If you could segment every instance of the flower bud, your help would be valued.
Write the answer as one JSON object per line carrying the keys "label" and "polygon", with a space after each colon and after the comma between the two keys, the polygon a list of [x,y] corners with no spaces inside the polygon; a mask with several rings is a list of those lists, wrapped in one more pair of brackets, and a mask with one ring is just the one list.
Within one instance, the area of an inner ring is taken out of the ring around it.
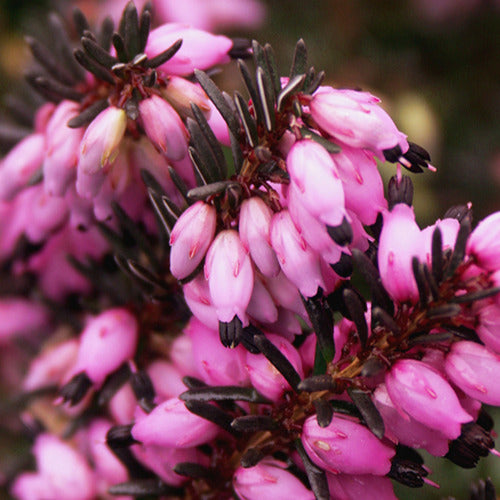
{"label": "flower bud", "polygon": [[194,315],[204,324],[213,329],[217,329],[219,324],[216,311],[212,303],[209,290],[208,283],[203,273],[200,273],[192,280],[183,286],[184,297],[187,304]]}
{"label": "flower bud", "polygon": [[210,441],[218,434],[219,428],[213,423],[189,411],[181,400],[177,398],[172,398],[158,405],[148,414],[136,421],[131,431],[133,438],[145,445],[151,445],[174,448],[190,448]]}
{"label": "flower bud", "polygon": [[500,387],[497,380],[497,375],[500,370],[500,355],[493,353],[487,348],[474,342],[466,341],[461,341],[453,344],[451,349],[446,358],[444,366],[449,379],[468,395],[486,404],[500,406]]}
{"label": "flower bud", "polygon": [[496,304],[489,304],[479,310],[479,320],[476,332],[483,343],[490,349],[495,352],[500,354],[500,307]]}
{"label": "flower bud", "polygon": [[466,249],[468,254],[474,257],[478,265],[490,271],[495,271],[500,269],[500,212],[495,212],[481,221],[471,234],[468,240]]}
{"label": "flower bud", "polygon": [[76,374],[83,371],[95,385],[100,386],[106,377],[117,369],[125,362],[131,359],[134,355],[138,338],[138,326],[137,321],[131,313],[124,309],[115,308],[106,311],[89,321],[81,336],[81,341],[76,366],[74,372]]}
{"label": "flower bud", "polygon": [[414,214],[412,208],[404,204],[397,204],[392,211],[384,213],[384,222],[380,238],[378,254],[378,262],[382,283],[393,299],[401,302],[408,301],[416,302],[419,296],[417,286],[412,269],[412,257],[422,255],[423,242],[420,230],[415,221]]}
{"label": "flower bud", "polygon": [[216,227],[216,212],[214,207],[201,201],[198,201],[186,210],[179,218],[173,228],[170,238],[171,251],[170,254],[170,269],[172,274],[178,279],[183,279],[193,273],[204,257],[213,240]]}
{"label": "flower bud", "polygon": [[395,363],[390,371],[386,376],[386,388],[395,407],[406,413],[411,417],[429,427],[441,432],[450,439],[455,439],[461,434],[461,423],[469,422],[474,419],[462,408],[455,392],[446,380],[436,371],[421,361],[404,359]]}
{"label": "flower bud", "polygon": [[266,498],[276,500],[288,500],[291,498],[298,498],[305,500],[312,500],[315,498],[313,493],[305,487],[301,481],[295,476],[286,470],[288,464],[269,458],[259,462],[256,466],[248,468],[239,467],[235,472],[233,476],[233,486],[236,493],[241,500],[261,500]]}
{"label": "flower bud", "polygon": [[200,108],[207,116],[210,115],[211,108],[209,104],[209,99],[199,84],[196,84],[184,78],[170,75],[166,89],[163,91],[163,95],[180,115],[184,117],[190,117],[194,118],[191,108],[191,104],[194,104]]}
{"label": "flower bud", "polygon": [[279,272],[280,268],[274,251],[271,246],[270,239],[270,225],[273,213],[261,198],[255,196],[245,200],[241,204],[239,220],[239,232],[241,241],[245,248],[248,249],[253,261],[262,273],[267,276],[276,276]]}
{"label": "flower bud", "polygon": [[185,157],[187,150],[187,133],[185,127],[177,113],[169,103],[157,95],[152,95],[151,97],[141,100],[139,104],[139,114],[146,134],[159,153],[172,160],[180,160]]}
{"label": "flower bud", "polygon": [[304,423],[301,440],[307,453],[314,463],[329,472],[333,473],[386,475],[391,467],[391,459],[395,454],[395,450],[380,440],[366,427],[349,419],[334,415],[330,424],[326,427],[319,427],[316,416],[312,415]]}
{"label": "flower bud", "polygon": [[22,298],[11,297],[0,298],[0,343],[9,340],[13,337],[27,335],[42,330],[49,325],[49,314],[45,307],[38,303]]}
{"label": "flower bud", "polygon": [[327,477],[330,495],[330,497],[336,500],[398,500],[393,490],[392,481],[388,478],[375,475],[359,475],[337,474],[327,473]]}
{"label": "flower bud", "polygon": [[254,279],[252,264],[248,253],[243,246],[237,232],[233,230],[224,230],[218,234],[208,251],[205,266],[205,276],[208,282],[212,302],[216,310],[219,321],[229,323],[236,315],[244,324],[248,324],[246,310],[252,294]]}

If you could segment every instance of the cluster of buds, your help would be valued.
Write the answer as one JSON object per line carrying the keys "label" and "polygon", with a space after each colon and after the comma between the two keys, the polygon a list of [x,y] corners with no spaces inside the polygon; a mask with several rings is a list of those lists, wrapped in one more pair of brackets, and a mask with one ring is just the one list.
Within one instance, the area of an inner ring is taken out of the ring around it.
{"label": "cluster of buds", "polygon": [[[401,172],[433,170],[427,151],[407,140],[371,93],[323,86],[324,73],[308,67],[304,41],[298,41],[288,77],[280,77],[271,46],[252,42],[253,69],[240,58],[237,63],[249,95],[223,93],[203,70],[249,51],[246,44],[179,25],[164,25],[149,33],[150,11],[127,4],[116,34],[108,20],[96,36],[78,10],[75,17],[82,45],[70,58],[66,36],[56,18],[51,18],[60,61],[37,41],[28,40],[45,73],[30,75],[30,82],[52,101],[37,112],[36,131],[13,148],[0,164],[4,196],[0,211],[0,255],[7,273],[16,273],[18,284],[0,298],[3,321],[0,338],[4,345],[21,336],[43,346],[22,382],[22,395],[12,400],[32,438],[37,470],[11,475],[10,491],[18,500],[67,498],[77,500],[141,497],[218,500],[298,497],[306,500],[395,499],[393,480],[413,488],[437,486],[417,449],[469,469],[482,457],[495,453],[493,421],[482,405],[500,406],[500,391],[494,382],[500,370],[500,213],[492,214],[472,229],[471,206],[454,207],[432,226],[421,229],[414,220],[412,180]],[[398,164],[385,194],[376,159]],[[494,488],[489,480],[474,488],[472,499],[494,500]]]}

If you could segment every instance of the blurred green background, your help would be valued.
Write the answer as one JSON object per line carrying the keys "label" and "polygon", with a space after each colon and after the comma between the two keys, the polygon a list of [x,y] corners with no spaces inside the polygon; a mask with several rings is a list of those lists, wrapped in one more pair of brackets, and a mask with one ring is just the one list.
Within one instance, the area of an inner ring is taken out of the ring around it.
{"label": "blurred green background", "polygon": [[[270,42],[275,50],[281,70],[286,74],[296,40],[303,37],[308,47],[311,65],[326,71],[326,82],[337,87],[350,87],[368,90],[382,98],[382,104],[412,141],[428,149],[438,171],[412,176],[416,186],[415,205],[419,222],[424,225],[443,215],[450,205],[472,202],[476,222],[492,211],[500,210],[500,10],[499,0],[308,0],[267,0],[267,22],[257,31],[234,30],[231,35],[258,39],[261,43]],[[36,32],[49,7],[67,9],[70,2],[4,0],[0,4],[0,93],[8,92],[17,87],[30,56],[23,42],[23,34]],[[459,499],[467,498],[468,485],[473,477],[493,476],[500,492],[500,459],[490,456],[475,471],[464,471],[444,461],[430,460],[429,465],[434,472],[432,479],[442,485],[441,490],[426,489],[418,491],[397,487],[398,495],[407,499],[418,498],[435,499],[453,496]],[[241,84],[234,66],[225,70],[220,84],[229,89]],[[381,169],[387,179],[394,173],[394,165],[382,165]],[[93,3],[89,0],[81,5]]]}

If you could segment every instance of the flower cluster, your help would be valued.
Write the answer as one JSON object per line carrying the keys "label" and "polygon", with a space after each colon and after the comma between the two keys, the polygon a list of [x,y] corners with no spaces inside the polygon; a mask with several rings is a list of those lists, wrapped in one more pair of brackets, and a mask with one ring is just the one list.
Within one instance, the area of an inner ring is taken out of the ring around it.
{"label": "flower cluster", "polygon": [[[248,45],[192,28],[166,24],[149,33],[150,12],[127,4],[116,33],[108,20],[95,35],[79,11],[74,15],[82,43],[70,58],[68,39],[55,16],[49,21],[57,37],[56,57],[38,41],[27,40],[43,69],[28,78],[51,102],[38,109],[34,131],[1,159],[0,252],[3,273],[12,282],[0,296],[0,341],[17,363],[15,342],[24,338],[37,353],[22,380],[11,380],[18,393],[10,405],[14,421],[17,410],[32,441],[36,470],[18,470],[8,478],[14,498],[82,500],[141,497],[218,500],[231,499],[395,499],[393,480],[412,488],[436,486],[418,449],[470,469],[494,450],[493,421],[482,405],[500,406],[500,391],[495,381],[500,371],[500,213],[491,214],[473,229],[471,206],[455,206],[431,226],[420,228],[414,218],[412,182],[401,169],[416,173],[433,168],[426,150],[408,141],[371,93],[323,86],[324,74],[308,67],[304,41],[297,42],[289,75],[281,77],[270,45],[251,44],[252,63],[237,60],[249,96],[223,93],[204,71],[234,56],[248,55]],[[377,160],[398,164],[385,194]],[[494,500],[494,488],[489,480],[474,488],[473,498]]]}

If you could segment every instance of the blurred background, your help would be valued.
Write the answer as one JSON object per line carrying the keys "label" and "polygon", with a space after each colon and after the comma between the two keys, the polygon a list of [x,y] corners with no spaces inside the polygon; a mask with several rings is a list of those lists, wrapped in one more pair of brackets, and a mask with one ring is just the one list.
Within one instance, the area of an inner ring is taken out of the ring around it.
{"label": "blurred background", "polygon": [[[369,91],[382,98],[382,104],[409,139],[427,148],[438,171],[412,175],[415,186],[415,206],[419,223],[424,226],[442,215],[450,205],[472,202],[476,222],[492,211],[500,210],[500,15],[500,0],[494,0],[272,0],[251,0],[253,16],[240,12],[237,28],[230,20],[211,22],[212,29],[233,36],[255,38],[262,43],[270,42],[276,53],[280,69],[286,75],[296,41],[302,37],[307,44],[310,64],[326,71],[326,83],[338,87],[360,88]],[[0,98],[18,88],[31,57],[23,40],[24,34],[40,34],[49,9],[56,9],[68,17],[75,3],[90,17],[102,19],[104,12],[118,12],[124,0],[97,1],[1,0],[0,5]],[[397,487],[400,498],[467,498],[468,484],[473,477],[493,476],[500,492],[500,459],[490,456],[475,471],[464,471],[441,460],[426,460],[433,472],[432,479],[441,485],[440,491],[427,487],[419,492]],[[220,85],[228,90],[240,86],[240,78],[234,65],[218,76]],[[380,165],[386,180],[395,173],[394,165]],[[230,1],[217,2],[224,9],[229,9]],[[7,116],[7,111],[1,110],[0,115]],[[205,0],[205,7],[214,0]]]}

